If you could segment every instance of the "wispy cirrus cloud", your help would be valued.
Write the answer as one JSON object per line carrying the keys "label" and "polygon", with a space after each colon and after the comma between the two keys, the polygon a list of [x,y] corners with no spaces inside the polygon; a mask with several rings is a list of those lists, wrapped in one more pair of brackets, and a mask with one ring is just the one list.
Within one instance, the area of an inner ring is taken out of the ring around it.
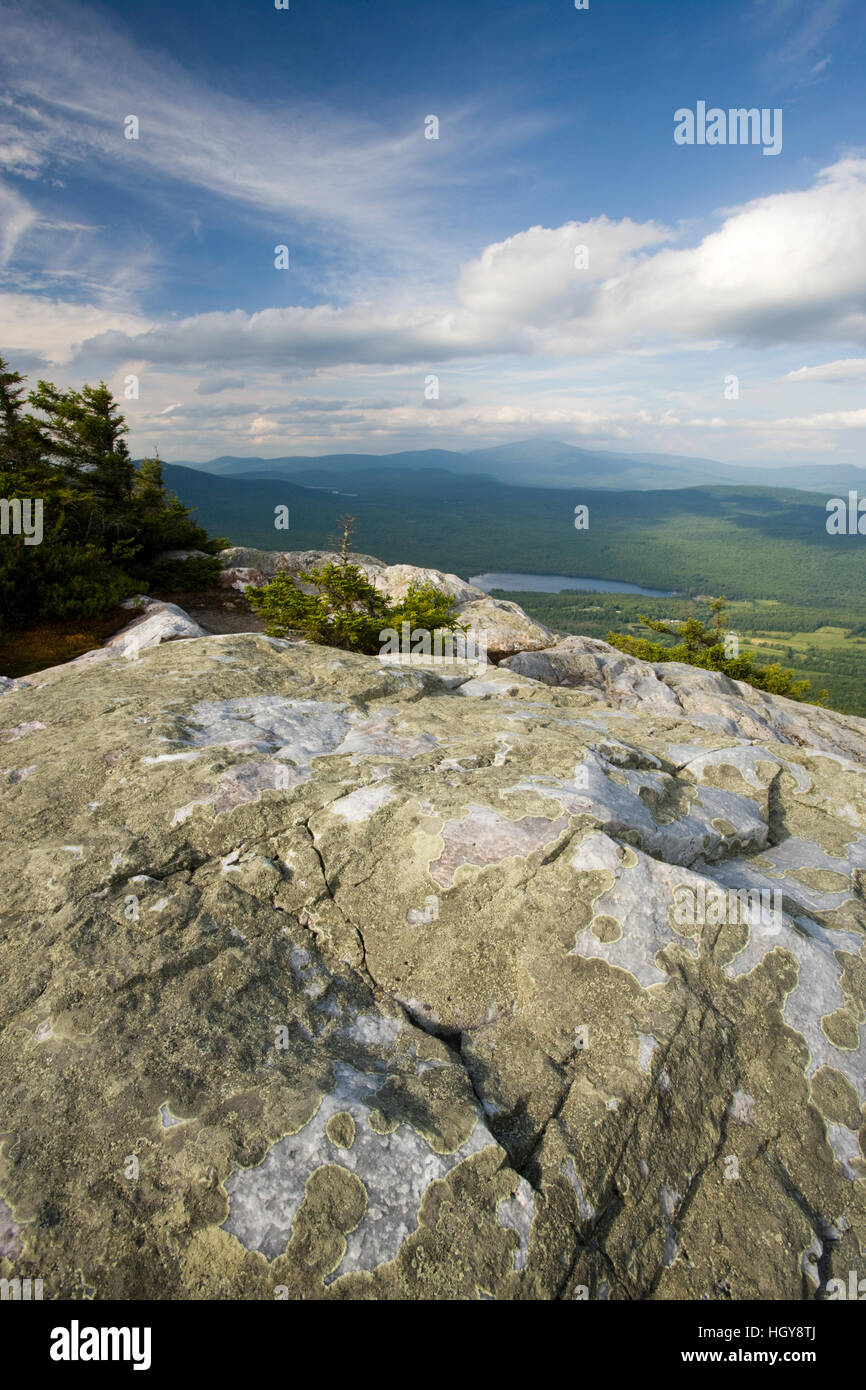
{"label": "wispy cirrus cloud", "polygon": [[28,202],[13,189],[0,182],[0,266],[6,266],[13,255],[19,240],[38,220],[38,215]]}
{"label": "wispy cirrus cloud", "polygon": [[[110,22],[83,5],[48,0],[37,9],[23,0],[0,0],[4,44],[0,64],[8,94],[0,113],[0,157],[6,149],[8,170],[81,171],[169,204],[186,187],[231,204],[237,217],[258,218],[267,237],[282,216],[291,226],[315,225],[318,235],[333,243],[349,234],[362,239],[375,235],[380,256],[384,244],[408,257],[423,258],[424,225],[446,188],[468,189],[484,182],[499,147],[538,135],[551,121],[538,113],[514,114],[507,128],[468,102],[440,114],[448,133],[448,158],[440,158],[437,143],[424,139],[422,111],[396,131],[360,114],[286,96],[279,105],[260,106],[211,86],[165,52],[148,52],[132,42],[120,21]],[[123,122],[131,114],[139,119],[139,139],[125,139]],[[201,239],[201,222],[193,218],[194,233]]]}
{"label": "wispy cirrus cloud", "polygon": [[831,63],[832,55],[827,48],[840,21],[849,7],[850,0],[754,0],[754,10],[760,30],[771,45],[762,63],[763,71],[778,85],[805,86],[818,79]]}

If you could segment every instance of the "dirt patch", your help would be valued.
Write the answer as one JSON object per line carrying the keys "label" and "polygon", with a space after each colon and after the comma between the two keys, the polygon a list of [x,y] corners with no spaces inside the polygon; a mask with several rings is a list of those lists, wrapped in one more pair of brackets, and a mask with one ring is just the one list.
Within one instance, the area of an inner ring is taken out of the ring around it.
{"label": "dirt patch", "polygon": [[249,602],[240,591],[212,589],[191,592],[156,592],[153,596],[182,608],[194,621],[211,633],[220,634],[224,633],[265,632],[265,620],[254,613]]}

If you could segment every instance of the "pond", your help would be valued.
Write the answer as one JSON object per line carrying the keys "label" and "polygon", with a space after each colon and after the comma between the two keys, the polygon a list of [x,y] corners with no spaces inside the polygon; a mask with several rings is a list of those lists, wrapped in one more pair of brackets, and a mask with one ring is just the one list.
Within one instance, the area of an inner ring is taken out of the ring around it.
{"label": "pond", "polygon": [[556,575],[530,574],[511,572],[490,572],[470,577],[468,582],[488,592],[492,589],[515,591],[556,593],[565,590],[574,590],[631,593],[654,597],[669,597],[676,596],[675,592],[641,586],[623,581],[597,579]]}

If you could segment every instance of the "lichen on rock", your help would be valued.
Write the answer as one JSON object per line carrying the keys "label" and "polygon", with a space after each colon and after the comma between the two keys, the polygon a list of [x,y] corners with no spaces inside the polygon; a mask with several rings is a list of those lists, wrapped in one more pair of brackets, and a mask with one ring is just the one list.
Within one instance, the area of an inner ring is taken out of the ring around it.
{"label": "lichen on rock", "polygon": [[[649,666],[581,638],[466,676],[396,666],[304,643],[233,634],[173,642],[51,671],[0,692],[0,1076],[0,1277],[42,1277],[47,1296],[74,1297],[82,1278],[97,1298],[532,1299],[724,1299],[821,1297],[831,1277],[866,1276],[866,781],[866,722],[752,692],[712,673]],[[775,893],[771,919],[705,908]],[[260,555],[240,553],[235,569],[260,567]]]}

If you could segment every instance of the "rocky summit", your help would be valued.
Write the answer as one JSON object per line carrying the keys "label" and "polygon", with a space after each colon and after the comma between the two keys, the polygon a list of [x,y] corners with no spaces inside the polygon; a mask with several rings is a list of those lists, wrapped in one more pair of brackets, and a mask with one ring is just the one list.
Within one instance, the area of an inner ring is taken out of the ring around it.
{"label": "rocky summit", "polygon": [[122,643],[106,656],[9,683],[0,698],[2,893],[0,897],[0,1277],[42,1278],[47,1299],[814,1299],[866,1272],[866,910],[866,722],[773,697],[689,666],[648,666],[587,638],[556,639],[479,673],[401,665],[254,634],[186,637],[154,646]]}

